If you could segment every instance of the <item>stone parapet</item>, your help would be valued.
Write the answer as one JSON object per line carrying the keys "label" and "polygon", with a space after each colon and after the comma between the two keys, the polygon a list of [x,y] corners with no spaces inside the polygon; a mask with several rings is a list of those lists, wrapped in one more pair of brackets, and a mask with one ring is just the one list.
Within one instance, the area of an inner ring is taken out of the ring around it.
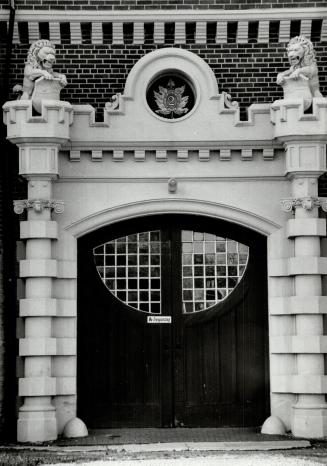
{"label": "stone parapet", "polygon": [[18,100],[5,103],[3,107],[4,113],[4,124],[7,125],[7,137],[11,142],[16,144],[31,143],[41,141],[43,144],[50,143],[64,144],[69,138],[69,127],[72,122],[72,107],[70,103],[62,101],[56,101],[44,100],[42,103],[42,114],[34,117],[32,109],[32,102],[27,100]]}
{"label": "stone parapet", "polygon": [[312,109],[312,113],[304,113],[304,99],[297,98],[295,99],[284,99],[275,101],[271,106],[271,121],[274,126],[274,137],[280,140],[289,140],[291,137],[299,140],[312,141],[326,140],[327,106],[327,99],[320,97],[313,98]]}

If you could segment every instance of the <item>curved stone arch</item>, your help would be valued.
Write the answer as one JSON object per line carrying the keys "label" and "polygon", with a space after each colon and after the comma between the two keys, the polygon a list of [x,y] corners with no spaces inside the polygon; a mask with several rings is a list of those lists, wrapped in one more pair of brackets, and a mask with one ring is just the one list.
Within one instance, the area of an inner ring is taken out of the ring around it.
{"label": "curved stone arch", "polygon": [[267,237],[282,226],[270,220],[247,211],[222,204],[211,202],[188,199],[159,199],[130,203],[104,210],[88,216],[65,227],[65,230],[77,238],[110,224],[116,223],[134,218],[159,214],[174,214],[172,213],[199,215],[223,220],[243,226],[259,233]]}
{"label": "curved stone arch", "polygon": [[125,100],[137,100],[146,93],[146,89],[151,81],[157,76],[168,70],[176,71],[188,76],[191,81],[194,85],[198,99],[202,102],[217,98],[219,93],[217,81],[213,71],[205,61],[197,55],[187,50],[176,48],[163,48],[146,54],[138,61],[131,70],[127,78],[123,95]]}

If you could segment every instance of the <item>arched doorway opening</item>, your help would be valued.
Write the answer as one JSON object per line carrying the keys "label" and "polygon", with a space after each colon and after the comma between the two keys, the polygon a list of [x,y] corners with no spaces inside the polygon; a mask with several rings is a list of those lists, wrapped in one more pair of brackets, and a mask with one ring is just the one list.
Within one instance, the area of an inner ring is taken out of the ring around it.
{"label": "arched doorway opening", "polygon": [[266,238],[262,235],[238,225],[209,217],[179,214],[164,214],[139,218],[112,224],[81,237],[78,242],[78,415],[92,428],[137,427],[181,427],[255,426],[261,424],[269,413],[267,278]]}

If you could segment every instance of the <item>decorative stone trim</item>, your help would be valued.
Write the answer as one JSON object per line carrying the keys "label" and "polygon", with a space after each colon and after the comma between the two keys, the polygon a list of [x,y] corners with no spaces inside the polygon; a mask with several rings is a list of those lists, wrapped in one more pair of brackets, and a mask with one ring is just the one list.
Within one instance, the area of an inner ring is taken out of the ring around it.
{"label": "decorative stone trim", "polygon": [[53,221],[39,220],[31,220],[27,221],[20,221],[20,238],[23,239],[37,238],[58,239],[58,226],[57,222]]}
{"label": "decorative stone trim", "polygon": [[46,337],[42,338],[23,338],[19,340],[19,355],[27,357],[30,356],[71,356],[76,355],[76,338],[55,338]]}
{"label": "decorative stone trim", "polygon": [[317,335],[288,335],[284,336],[270,336],[270,352],[273,354],[279,354],[283,353],[290,354],[316,354],[327,353],[327,336]]}
{"label": "decorative stone trim", "polygon": [[304,275],[327,275],[327,258],[323,257],[305,256],[297,256],[297,257],[274,259],[270,259],[269,264],[269,271],[268,273],[270,277],[282,277]]}
{"label": "decorative stone trim", "polygon": [[77,278],[77,264],[75,260],[58,260],[57,263],[57,278],[70,279]]}
{"label": "decorative stone trim", "polygon": [[212,161],[214,160],[229,161],[234,157],[238,157],[243,161],[247,161],[251,162],[255,160],[253,152],[265,161],[270,162],[274,160],[276,150],[284,150],[281,148],[270,148],[254,147],[226,149],[227,148],[184,148],[173,150],[147,148],[131,149],[94,149],[62,151],[62,154],[67,155],[70,162],[80,162],[82,157],[89,157],[92,162],[100,162],[107,157],[111,157],[113,162],[122,162],[126,160],[130,160],[131,155],[136,162],[144,162],[148,159],[154,157],[156,161],[166,161],[174,158],[181,163],[186,161],[193,160],[195,155],[199,161]]}
{"label": "decorative stone trim", "polygon": [[287,315],[310,314],[327,314],[327,296],[282,296],[280,297],[274,297],[269,299],[269,309],[270,315]]}
{"label": "decorative stone trim", "polygon": [[286,374],[284,375],[271,375],[270,380],[271,392],[276,393],[315,394],[325,394],[327,391],[327,376],[323,375],[307,374],[309,375],[300,375]]}
{"label": "decorative stone trim", "polygon": [[25,210],[32,209],[36,212],[41,213],[45,209],[53,209],[55,213],[59,214],[64,212],[64,202],[59,200],[32,199],[26,199],[24,200],[14,200],[14,212],[17,214],[22,214]]}
{"label": "decorative stone trim", "polygon": [[19,313],[20,317],[49,317],[56,316],[56,299],[48,298],[29,298],[27,299],[20,299],[19,304],[19,308],[20,312]]}
{"label": "decorative stone trim", "polygon": [[19,396],[52,396],[56,394],[56,379],[52,377],[30,377],[26,378],[19,378]]}
{"label": "decorative stone trim", "polygon": [[23,338],[19,340],[19,356],[49,356],[57,354],[56,347],[57,338],[44,337],[42,338]]}
{"label": "decorative stone trim", "polygon": [[[80,24],[90,24],[90,35],[92,44],[104,44],[103,38],[102,23],[113,23],[112,44],[124,44],[123,23],[133,23],[134,30],[133,39],[133,44],[144,44],[144,23],[154,23],[154,43],[165,43],[165,23],[175,22],[175,33],[174,44],[184,43],[185,37],[185,23],[196,23],[196,32],[195,39],[197,44],[206,44],[208,40],[206,29],[208,22],[217,22],[216,43],[227,43],[227,22],[238,22],[236,43],[247,43],[249,39],[248,34],[248,26],[250,21],[259,21],[257,43],[269,43],[269,21],[280,21],[279,34],[279,42],[288,42],[290,38],[290,26],[292,20],[301,20],[301,33],[310,37],[313,19],[322,19],[321,41],[326,41],[327,37],[325,20],[327,13],[327,8],[282,8],[284,9],[262,10],[201,10],[131,10],[127,12],[122,11],[92,10],[81,11],[67,10],[63,11],[57,10],[51,10],[51,21],[49,22],[49,11],[40,10],[17,10],[14,32],[14,43],[20,43],[18,23],[27,23],[29,43],[40,39],[39,23],[49,23],[49,39],[55,43],[61,43],[60,30],[60,23],[69,21],[71,44],[83,44],[83,33]],[[8,13],[3,11],[0,15],[0,21],[8,22]],[[216,21],[218,12],[220,21]]]}
{"label": "decorative stone trim", "polygon": [[76,393],[76,377],[62,376],[64,377],[56,377],[56,395],[75,395]]}
{"label": "decorative stone trim", "polygon": [[282,210],[286,212],[290,212],[294,209],[298,208],[302,208],[305,210],[311,210],[317,207],[321,207],[324,212],[327,212],[327,198],[319,197],[313,197],[307,196],[309,197],[283,199],[280,201]]}
{"label": "decorative stone trim", "polygon": [[65,299],[43,298],[28,298],[24,299],[20,299],[19,303],[20,317],[76,317],[76,300],[72,299]]}
{"label": "decorative stone trim", "polygon": [[20,278],[44,277],[57,277],[57,261],[54,259],[28,259],[20,261]]}
{"label": "decorative stone trim", "polygon": [[299,236],[326,236],[326,219],[320,218],[294,218],[288,220],[286,228],[286,234],[287,238],[293,238]]}

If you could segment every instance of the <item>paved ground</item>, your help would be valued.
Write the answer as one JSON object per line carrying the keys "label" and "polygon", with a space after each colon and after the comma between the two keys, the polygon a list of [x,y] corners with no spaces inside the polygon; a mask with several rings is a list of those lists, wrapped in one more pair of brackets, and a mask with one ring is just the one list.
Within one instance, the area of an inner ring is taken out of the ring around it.
{"label": "paved ground", "polygon": [[57,465],[118,466],[298,466],[310,466],[327,465],[327,441],[311,441],[295,439],[289,436],[266,436],[250,429],[128,429],[91,432],[87,438],[82,439],[60,440],[49,444],[27,445],[6,445],[0,446],[0,466],[23,466]]}
{"label": "paved ground", "polygon": [[[237,456],[230,455],[230,456],[225,455],[222,457],[201,457],[193,458],[163,459],[135,460],[115,460],[99,461],[88,463],[88,466],[160,466],[315,466],[323,464],[315,461],[297,458],[286,458],[282,456],[271,458],[264,456],[252,455],[241,458]],[[57,466],[67,466],[67,463],[58,463]]]}
{"label": "paved ground", "polygon": [[273,435],[262,435],[259,430],[252,427],[245,428],[149,428],[110,429],[90,430],[88,437],[75,439],[60,439],[54,443],[61,446],[84,445],[82,446],[99,445],[141,444],[154,443],[189,442],[253,442],[276,441],[288,441],[291,437],[287,436]]}
{"label": "paved ground", "polygon": [[184,452],[134,453],[92,452],[66,453],[32,452],[28,450],[13,451],[4,453],[0,451],[0,465],[7,466],[22,466],[61,465],[112,466],[319,466],[327,464],[327,448],[323,450],[319,449],[291,450],[263,452],[200,452],[192,451]]}

